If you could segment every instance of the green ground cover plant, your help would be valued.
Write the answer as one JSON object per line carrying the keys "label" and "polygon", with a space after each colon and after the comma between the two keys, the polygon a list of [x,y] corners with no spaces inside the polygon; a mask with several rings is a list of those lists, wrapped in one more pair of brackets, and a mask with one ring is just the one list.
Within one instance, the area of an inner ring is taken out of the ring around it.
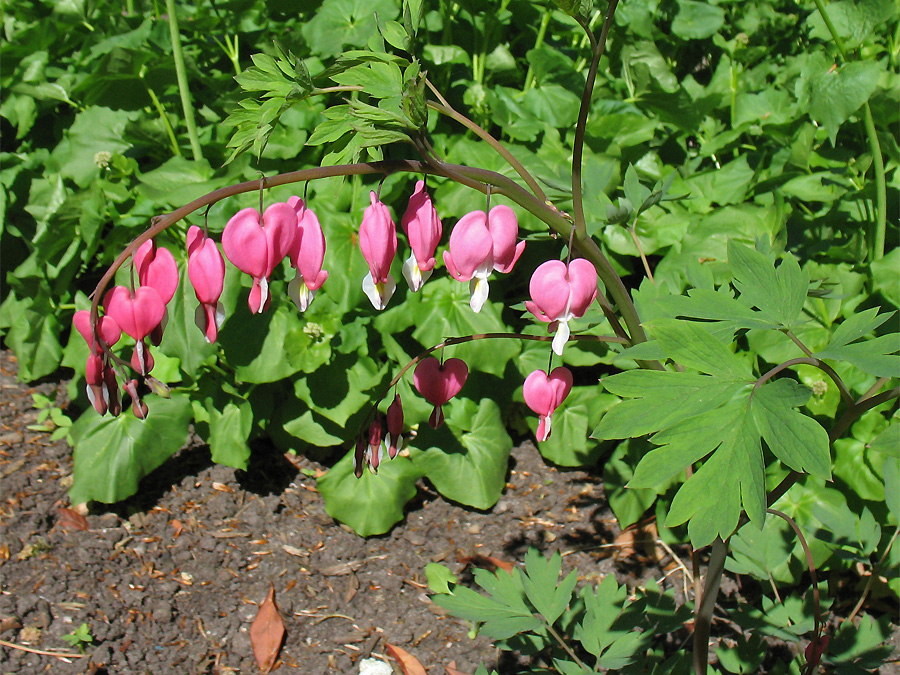
{"label": "green ground cover plant", "polygon": [[[390,530],[424,478],[446,499],[489,510],[502,495],[513,433],[535,432],[544,458],[561,466],[602,466],[605,491],[621,528],[654,514],[665,542],[690,545],[709,565],[692,604],[679,606],[658,588],[631,599],[612,579],[575,591],[571,574],[558,584],[560,561],[530,553],[521,572],[476,575],[487,597],[445,578],[434,601],[556,672],[706,672],[711,621],[722,573],[749,575],[767,586],[758,605],[729,614],[742,633],[714,650],[720,672],[758,672],[765,637],[812,645],[768,672],[864,672],[885,660],[889,615],[844,621],[832,635],[822,617],[853,568],[865,571],[852,619],[873,591],[897,598],[900,376],[898,211],[900,15],[891,1],[741,2],[448,2],[324,0],[298,11],[292,3],[210,2],[185,6],[67,2],[12,8],[5,17],[0,78],[4,138],[2,252],[6,281],[0,326],[28,381],[67,367],[76,371],[70,395],[85,412],[70,426],[51,418],[74,442],[73,503],[121,501],[183,445],[191,425],[209,445],[214,462],[246,469],[256,438],[334,464],[318,484],[330,514],[365,537]],[[523,249],[471,285],[443,269],[469,249],[453,242],[421,289],[389,286],[404,275],[392,251],[380,269],[371,259],[389,236],[365,234],[375,201],[393,207],[397,222],[422,177],[448,234],[474,214],[512,207]],[[286,208],[301,194],[298,218],[313,210],[324,231],[323,284],[297,291],[288,260],[254,274],[228,248],[226,226],[249,209]],[[135,332],[105,291],[152,287],[133,260],[151,238],[178,269],[160,341],[144,342],[160,319]],[[203,301],[186,253],[201,230],[226,251],[222,297]],[[463,388],[427,395],[429,354],[466,364]],[[100,417],[85,393],[115,402],[111,381],[90,373],[93,357],[130,396],[135,413]],[[538,299],[554,296],[532,273],[555,260],[574,290],[556,313]],[[586,260],[599,279],[597,298],[573,314],[577,260]],[[103,345],[97,322],[103,308],[141,346]],[[556,397],[539,412],[527,381],[538,371]],[[693,620],[693,648],[681,651],[663,638]],[[552,336],[536,318],[561,321],[573,334],[549,350]],[[87,340],[69,339],[74,311],[89,310]],[[399,457],[381,456],[384,431],[407,438]],[[198,297],[211,308],[201,331],[194,325]],[[388,409],[396,394],[404,407],[399,427]],[[446,424],[431,428],[438,396]],[[223,321],[209,342],[218,300]]]}

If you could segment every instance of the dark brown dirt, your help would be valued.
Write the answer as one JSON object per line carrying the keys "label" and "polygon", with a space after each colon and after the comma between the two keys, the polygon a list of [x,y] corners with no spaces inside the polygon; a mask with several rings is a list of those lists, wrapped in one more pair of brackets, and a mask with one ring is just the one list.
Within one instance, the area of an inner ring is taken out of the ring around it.
{"label": "dark brown dirt", "polygon": [[[6,352],[0,370],[0,478],[2,482],[0,566],[0,638],[17,646],[0,647],[0,673],[75,673],[100,672],[134,674],[258,672],[248,631],[271,585],[287,630],[278,672],[357,672],[361,658],[383,656],[387,642],[405,648],[436,674],[453,661],[462,672],[472,672],[481,662],[509,673],[516,663],[481,637],[471,640],[466,623],[447,616],[429,601],[423,570],[428,561],[441,561],[459,573],[462,558],[479,554],[519,562],[529,546],[564,552],[566,569],[578,568],[585,578],[613,572],[612,544],[618,530],[604,500],[599,481],[583,471],[561,471],[546,465],[530,442],[514,449],[506,494],[489,514],[447,503],[423,484],[404,521],[388,534],[366,540],[346,530],[327,515],[314,480],[300,470],[323,470],[322,466],[260,446],[248,473],[213,465],[204,445],[190,445],[142,483],[138,497],[113,507],[94,505],[84,531],[65,526],[58,509],[70,506],[65,492],[72,479],[71,450],[64,441],[50,442],[49,434],[26,429],[37,420],[30,393],[39,392],[62,402],[64,387],[54,382],[27,387],[15,381],[15,360]],[[19,648],[77,653],[61,639],[85,622],[95,640],[78,659],[36,654]],[[680,572],[671,577],[681,587]]]}

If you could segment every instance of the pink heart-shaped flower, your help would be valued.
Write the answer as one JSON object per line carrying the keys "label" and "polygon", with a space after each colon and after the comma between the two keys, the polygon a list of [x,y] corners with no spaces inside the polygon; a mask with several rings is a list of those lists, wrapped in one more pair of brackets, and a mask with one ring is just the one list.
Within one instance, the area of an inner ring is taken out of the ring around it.
{"label": "pink heart-shaped flower", "polygon": [[539,415],[539,423],[537,433],[537,441],[544,441],[550,436],[551,416],[569,394],[573,384],[572,372],[567,367],[557,367],[548,375],[544,370],[537,370],[533,372],[526,378],[523,388],[524,400],[531,410]]}
{"label": "pink heart-shaped flower", "polygon": [[105,297],[105,304],[108,316],[111,316],[124,332],[136,340],[143,340],[155,328],[160,324],[165,314],[165,306],[157,291],[153,287],[143,286],[136,289],[134,295],[124,286],[117,286]]}
{"label": "pink heart-shaped flower", "polygon": [[455,358],[447,359],[443,364],[434,357],[427,357],[416,366],[413,379],[416,388],[424,398],[437,407],[444,405],[460,391],[468,376],[468,368],[463,360]]}
{"label": "pink heart-shaped flower", "polygon": [[[121,336],[121,330],[119,326],[113,318],[109,316],[100,316],[98,323],[98,331],[101,339],[110,347],[116,344]],[[78,310],[73,317],[73,324],[76,329],[90,346],[94,352],[95,346],[90,323],[90,310]]]}

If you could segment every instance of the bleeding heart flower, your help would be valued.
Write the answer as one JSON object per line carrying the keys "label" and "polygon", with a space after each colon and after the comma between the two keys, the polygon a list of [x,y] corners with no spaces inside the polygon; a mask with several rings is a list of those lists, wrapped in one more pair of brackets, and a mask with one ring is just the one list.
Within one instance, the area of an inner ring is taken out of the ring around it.
{"label": "bleeding heart flower", "polygon": [[536,435],[538,441],[546,441],[551,432],[551,417],[554,411],[560,406],[571,390],[573,382],[572,374],[567,367],[557,367],[548,376],[544,370],[537,370],[533,372],[526,378],[523,388],[524,399],[529,408],[539,415],[539,423]]}
{"label": "bleeding heart flower", "polygon": [[436,262],[434,255],[442,234],[442,224],[430,197],[426,191],[424,181],[418,181],[401,221],[402,227],[408,238],[412,251],[410,257],[404,262],[402,271],[412,292],[418,292],[431,275]]}
{"label": "bleeding heart flower", "polygon": [[395,458],[397,454],[402,447],[402,434],[404,426],[404,417],[400,395],[397,393],[394,400],[389,407],[387,411],[387,423],[388,433],[386,439],[388,447],[388,454],[391,459]]}
{"label": "bleeding heart flower", "polygon": [[370,426],[368,432],[368,447],[366,451],[366,455],[369,465],[374,472],[376,473],[384,454],[384,449],[382,445],[383,435],[383,430],[382,419],[380,413],[376,413],[375,417]]}
{"label": "bleeding heart flower", "polygon": [[[91,327],[89,310],[78,310],[73,317],[73,325],[87,343],[93,353],[97,354],[102,353],[100,346],[95,343]],[[121,336],[121,329],[111,316],[100,316],[98,322],[98,332],[101,339],[107,346],[111,347],[117,343]]]}
{"label": "bleeding heart flower", "polygon": [[224,260],[214,241],[205,234],[202,229],[192,225],[187,232],[188,276],[200,304],[195,313],[195,322],[210,343],[216,342],[218,330],[224,319],[224,312],[219,300],[224,288],[225,265]]}
{"label": "bleeding heart flower", "polygon": [[535,271],[530,281],[529,288],[532,300],[525,303],[527,309],[543,322],[557,322],[555,335],[551,346],[556,354],[562,355],[563,348],[570,335],[569,320],[582,317],[597,295],[597,271],[590,262],[582,258],[576,258],[567,265],[560,260],[551,260],[540,265]]}
{"label": "bleeding heart flower", "polygon": [[434,409],[429,419],[430,426],[435,429],[439,428],[444,422],[442,407],[461,390],[468,376],[468,366],[460,359],[454,358],[448,359],[442,363],[433,357],[427,357],[416,366],[413,379],[415,387],[425,399],[432,403]]}
{"label": "bleeding heart flower", "polygon": [[288,290],[290,296],[301,312],[308,308],[315,296],[316,292],[328,278],[328,272],[322,270],[326,244],[324,234],[317,217],[299,197],[293,196],[286,203],[296,211],[298,232],[294,245],[290,253],[291,263],[297,271],[294,279],[290,282]]}
{"label": "bleeding heart flower", "polygon": [[511,271],[525,248],[525,241],[517,242],[518,226],[515,214],[509,206],[500,205],[491,209],[489,213],[482,211],[471,212],[460,219],[452,230],[449,241],[449,250],[443,253],[444,262],[452,276],[458,280],[470,282],[470,307],[476,312],[480,311],[488,297],[488,278],[492,271],[507,273]]}
{"label": "bleeding heart flower", "polygon": [[392,296],[397,285],[389,270],[397,249],[396,227],[391,217],[387,206],[378,200],[376,193],[373,190],[370,194],[371,205],[365,210],[359,233],[359,242],[361,251],[369,267],[369,272],[362,282],[363,289],[373,306],[378,310],[383,310]]}
{"label": "bleeding heart flower", "polygon": [[260,223],[260,213],[254,208],[244,208],[229,220],[223,232],[222,241],[225,256],[239,269],[254,278],[248,301],[252,313],[262,313],[269,305],[271,300],[268,281],[275,268],[293,248],[298,234],[296,210],[284,202],[272,204],[266,210]]}
{"label": "bleeding heart flower", "polygon": [[144,340],[161,321],[165,312],[165,306],[157,291],[151,286],[142,286],[136,289],[133,294],[126,286],[116,286],[105,297],[106,312],[124,332],[137,341]]}
{"label": "bleeding heart flower", "polygon": [[165,314],[165,306],[155,288],[151,286],[141,286],[132,293],[129,289],[123,286],[116,286],[106,295],[105,302],[107,315],[111,316],[126,334],[135,339],[136,343],[132,363],[136,370],[145,376],[152,369],[153,363],[146,346],[144,339],[159,326]]}
{"label": "bleeding heart flower", "polygon": [[178,286],[178,271],[176,262],[171,252],[164,248],[157,248],[155,241],[151,239],[143,243],[134,254],[134,265],[141,286],[151,286],[157,290],[164,304],[168,304],[173,298]]}

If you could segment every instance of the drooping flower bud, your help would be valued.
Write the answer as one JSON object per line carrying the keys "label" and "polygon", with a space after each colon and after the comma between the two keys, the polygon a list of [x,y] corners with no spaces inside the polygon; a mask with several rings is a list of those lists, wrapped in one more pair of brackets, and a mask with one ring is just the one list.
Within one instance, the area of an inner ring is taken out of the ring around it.
{"label": "drooping flower bud", "polygon": [[378,310],[383,310],[392,296],[397,284],[389,271],[397,249],[396,227],[391,217],[387,206],[378,200],[376,193],[373,190],[370,194],[371,205],[365,210],[359,233],[359,243],[361,251],[369,267],[369,272],[362,282],[363,289],[373,306]]}
{"label": "drooping flower bud", "polygon": [[400,395],[397,393],[387,412],[387,427],[388,431],[387,436],[388,454],[391,459],[395,458],[402,446],[402,434],[404,427],[404,417]]}
{"label": "drooping flower bud", "polygon": [[316,292],[327,279],[329,272],[322,270],[325,254],[326,242],[322,228],[317,217],[299,197],[293,196],[286,203],[296,211],[298,234],[290,254],[291,264],[297,270],[295,278],[290,283],[288,289],[289,295],[301,312],[308,308],[315,296]]}
{"label": "drooping flower bud", "polygon": [[463,360],[456,358],[448,359],[442,363],[433,357],[427,357],[416,366],[413,379],[414,385],[423,397],[433,405],[434,409],[429,419],[430,426],[435,429],[439,428],[444,422],[442,407],[461,390],[468,376],[468,368]]}
{"label": "drooping flower bud", "polygon": [[376,472],[380,464],[384,451],[382,445],[383,430],[382,421],[380,413],[376,413],[375,417],[371,423],[368,432],[368,445],[367,454],[369,464],[372,470]]}
{"label": "drooping flower bud", "polygon": [[401,220],[402,227],[408,238],[412,251],[410,257],[404,262],[402,271],[411,290],[416,293],[431,275],[436,262],[434,255],[442,234],[442,223],[426,190],[424,181],[417,181],[413,195],[410,198],[408,206]]}
{"label": "drooping flower bud", "polygon": [[355,448],[354,459],[354,474],[357,479],[361,478],[364,470],[368,446],[366,437],[361,434],[357,439]]}
{"label": "drooping flower bud", "polygon": [[553,413],[561,404],[571,391],[573,380],[571,371],[564,367],[557,367],[548,375],[544,370],[535,370],[526,378],[523,388],[523,395],[526,403],[530,409],[539,415],[539,422],[536,437],[538,441],[546,441],[551,432],[551,417]]}
{"label": "drooping flower bud", "polygon": [[195,322],[204,334],[208,342],[213,343],[217,338],[218,330],[225,317],[219,299],[223,291],[225,272],[224,260],[214,241],[210,238],[198,226],[190,226],[187,235],[188,265],[188,276],[200,304],[195,314]]}
{"label": "drooping flower bud", "polygon": [[556,332],[552,345],[554,352],[562,356],[563,348],[570,335],[569,320],[583,316],[597,295],[597,273],[592,263],[582,258],[576,258],[567,265],[558,259],[545,262],[538,267],[532,276],[529,287],[532,300],[525,303],[526,307],[535,317],[544,322],[556,322]]}

